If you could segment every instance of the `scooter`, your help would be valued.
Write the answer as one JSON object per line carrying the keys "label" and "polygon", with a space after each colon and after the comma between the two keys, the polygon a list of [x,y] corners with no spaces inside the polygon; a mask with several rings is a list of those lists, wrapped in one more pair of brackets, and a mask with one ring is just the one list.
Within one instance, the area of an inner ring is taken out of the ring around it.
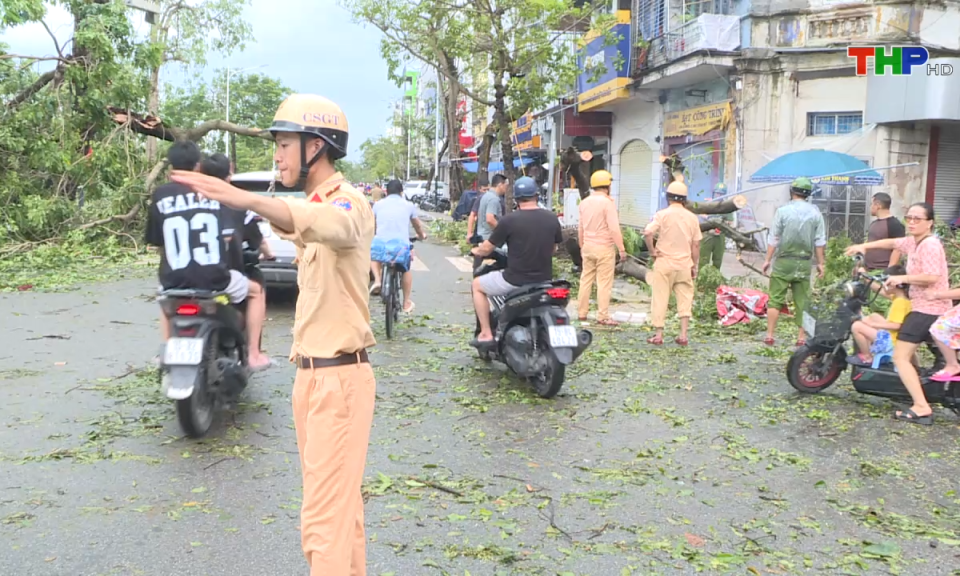
{"label": "scooter", "polygon": [[[886,279],[885,274],[871,275],[860,272],[863,257],[857,256],[852,280],[843,285],[844,297],[832,315],[827,311],[818,319],[817,314],[803,313],[803,326],[808,335],[807,343],[796,350],[787,363],[786,374],[789,383],[800,392],[810,394],[820,393],[835,383],[846,368],[851,366],[851,379],[856,391],[863,394],[908,402],[913,402],[888,355],[877,356],[872,364],[865,364],[855,355],[848,355],[846,345],[852,338],[852,324],[860,318],[863,306],[872,304],[878,296],[873,284],[882,284]],[[960,415],[960,382],[939,382],[929,378],[945,365],[942,355],[931,338],[926,343],[936,359],[932,367],[918,370],[926,399],[929,403],[942,405]]]}
{"label": "scooter", "polygon": [[[170,336],[160,358],[161,389],[166,396],[175,401],[179,424],[187,437],[200,438],[208,433],[220,408],[232,404],[248,384],[249,371],[246,365],[249,351],[243,313],[237,306],[231,305],[225,293],[195,290],[162,290],[157,300],[170,323]],[[258,251],[244,252],[244,259],[248,266],[258,258]]]}
{"label": "scooter", "polygon": [[[529,382],[540,397],[551,398],[558,394],[564,382],[566,366],[572,364],[592,342],[592,333],[586,330],[578,330],[571,325],[566,309],[570,293],[570,284],[561,280],[523,286],[505,296],[487,297],[490,304],[490,319],[495,341],[477,346],[480,357],[486,361],[494,360],[501,361],[516,374]],[[474,278],[506,267],[507,256],[498,250],[488,257],[492,262],[485,261],[474,272]],[[480,325],[477,319],[474,337],[480,333]]]}

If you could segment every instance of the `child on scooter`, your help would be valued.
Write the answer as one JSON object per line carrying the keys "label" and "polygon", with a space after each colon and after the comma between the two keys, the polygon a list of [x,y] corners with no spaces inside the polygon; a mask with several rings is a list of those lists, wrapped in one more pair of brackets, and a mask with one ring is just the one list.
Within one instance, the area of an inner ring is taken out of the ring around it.
{"label": "child on scooter", "polygon": [[[897,339],[899,330],[905,318],[911,312],[911,305],[907,292],[909,288],[901,285],[890,289],[882,288],[880,293],[892,300],[886,318],[876,313],[872,314],[853,323],[852,328],[852,334],[858,348],[858,359],[865,364],[871,364],[874,355],[891,354]],[[899,265],[888,267],[884,272],[888,276],[899,276],[907,274],[904,267]]]}
{"label": "child on scooter", "polygon": [[[930,328],[930,333],[945,360],[945,367],[930,378],[940,382],[947,382],[960,379],[960,361],[958,361],[958,350],[960,350],[960,306],[955,306],[939,317]],[[934,293],[929,297],[944,300],[953,300],[960,299],[960,288],[953,289]]]}

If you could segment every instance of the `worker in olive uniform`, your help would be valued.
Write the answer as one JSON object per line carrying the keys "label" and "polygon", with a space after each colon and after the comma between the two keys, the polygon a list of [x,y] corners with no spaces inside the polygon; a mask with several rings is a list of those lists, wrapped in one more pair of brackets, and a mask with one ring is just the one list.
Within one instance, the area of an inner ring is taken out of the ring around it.
{"label": "worker in olive uniform", "polygon": [[366,575],[362,483],[374,408],[375,378],[366,352],[375,342],[369,323],[368,294],[371,243],[374,235],[374,217],[368,200],[337,172],[333,163],[347,154],[348,125],[344,113],[332,102],[319,96],[294,94],[281,104],[270,130],[277,144],[275,158],[283,185],[307,190],[307,199],[263,196],[237,189],[224,181],[189,172],[173,172],[172,179],[188,186],[205,197],[235,208],[251,210],[269,221],[278,235],[295,243],[299,261],[298,292],[291,359],[298,367],[293,393],[293,413],[303,477],[303,500],[301,514],[301,540],[313,576],[362,576]]}
{"label": "worker in olive uniform", "polygon": [[[704,232],[700,248],[700,253],[699,268],[709,264],[720,271],[725,251],[726,238],[721,229],[715,228]],[[702,216],[701,221],[711,220],[709,219],[717,220],[729,226],[734,225],[734,217],[732,213],[722,214]],[[727,195],[727,188],[725,184],[721,182],[716,185],[712,199],[716,199]]]}

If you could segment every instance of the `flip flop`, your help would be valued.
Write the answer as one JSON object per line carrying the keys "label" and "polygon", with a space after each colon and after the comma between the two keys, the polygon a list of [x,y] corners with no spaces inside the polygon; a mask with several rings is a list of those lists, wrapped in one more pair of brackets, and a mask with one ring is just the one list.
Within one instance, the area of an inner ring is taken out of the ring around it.
{"label": "flip flop", "polygon": [[611,327],[615,327],[619,326],[619,323],[611,319],[605,319],[603,320],[598,320],[597,323],[599,325]]}
{"label": "flip flop", "polygon": [[664,344],[662,337],[659,337],[655,336],[648,339],[647,338],[647,343],[652,345],[659,346]]}
{"label": "flip flop", "polygon": [[403,311],[406,314],[410,314],[414,311],[415,307],[415,303],[411,302],[409,309],[404,308]]}
{"label": "flip flop", "polygon": [[933,413],[923,416],[917,416],[915,412],[910,408],[898,412],[894,412],[894,420],[903,421],[926,426],[931,426],[933,423]]}
{"label": "flip flop", "polygon": [[763,343],[767,346],[774,346],[775,342],[774,338],[773,338],[768,337],[764,338]]}
{"label": "flip flop", "polygon": [[960,373],[954,374],[949,374],[944,370],[940,370],[930,377],[931,380],[939,382],[945,382],[960,381]]}
{"label": "flip flop", "polygon": [[682,338],[678,337],[675,339],[675,343],[680,346],[688,346],[689,342],[689,340],[685,338]]}
{"label": "flip flop", "polygon": [[480,349],[486,349],[491,348],[495,345],[496,341],[494,340],[482,340],[475,339],[470,342],[470,346]]}
{"label": "flip flop", "polygon": [[806,340],[804,339],[798,339],[795,344],[796,347],[802,347],[806,345]]}

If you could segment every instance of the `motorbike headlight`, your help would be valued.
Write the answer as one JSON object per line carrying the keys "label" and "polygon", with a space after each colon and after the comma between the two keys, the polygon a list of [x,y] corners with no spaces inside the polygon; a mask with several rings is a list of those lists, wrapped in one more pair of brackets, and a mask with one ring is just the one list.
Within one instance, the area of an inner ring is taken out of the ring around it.
{"label": "motorbike headlight", "polygon": [[844,287],[845,292],[847,296],[852,298],[857,296],[857,284],[854,282],[847,282]]}

